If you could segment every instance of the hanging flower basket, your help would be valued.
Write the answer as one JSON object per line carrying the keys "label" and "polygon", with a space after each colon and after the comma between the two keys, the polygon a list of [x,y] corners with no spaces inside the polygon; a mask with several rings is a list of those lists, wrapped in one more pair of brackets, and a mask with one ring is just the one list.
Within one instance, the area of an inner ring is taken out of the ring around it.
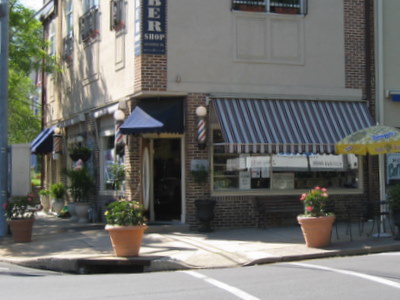
{"label": "hanging flower basket", "polygon": [[75,147],[69,150],[69,153],[70,157],[73,161],[77,161],[80,159],[85,162],[86,161],[91,157],[91,151],[89,148],[81,146],[77,147]]}

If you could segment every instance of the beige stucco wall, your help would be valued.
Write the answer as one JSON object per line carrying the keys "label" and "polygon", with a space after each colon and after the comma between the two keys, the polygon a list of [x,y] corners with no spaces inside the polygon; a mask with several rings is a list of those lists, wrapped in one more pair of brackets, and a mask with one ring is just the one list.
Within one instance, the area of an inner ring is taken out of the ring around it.
{"label": "beige stucco wall", "polygon": [[[62,106],[63,114],[60,114],[60,106],[53,104],[54,108],[53,119],[68,119],[80,113],[110,104],[123,99],[134,92],[134,22],[133,1],[127,1],[126,30],[122,30],[117,35],[115,30],[110,30],[110,16],[109,9],[110,1],[100,0],[99,13],[100,34],[97,41],[86,45],[80,41],[79,25],[79,17],[83,15],[81,0],[74,0],[74,40],[73,63],[69,66],[63,61],[60,76],[60,82],[61,92],[56,103]],[[66,25],[64,5],[65,1],[62,1],[58,17],[52,22],[57,22],[60,29],[57,39],[60,53],[62,53],[62,40],[66,35]],[[48,89],[53,91],[53,82],[48,81]],[[60,22],[60,15],[63,20]]]}
{"label": "beige stucco wall", "polygon": [[396,0],[386,0],[382,2],[382,22],[383,28],[377,34],[381,34],[382,48],[382,52],[379,60],[382,64],[382,80],[383,88],[380,92],[379,98],[384,104],[384,123],[391,126],[400,127],[400,102],[394,102],[389,98],[384,95],[390,90],[397,90],[400,94],[400,61],[399,57],[400,41],[400,33],[398,29],[400,6],[400,1]]}
{"label": "beige stucco wall", "polygon": [[354,98],[361,98],[361,91],[345,89],[345,75],[343,1],[321,0],[309,1],[310,13],[305,16],[295,16],[258,13],[234,12],[230,10],[232,0],[206,0],[200,1],[168,0],[168,89],[204,93],[251,93],[267,95],[286,94],[298,97],[323,96]]}

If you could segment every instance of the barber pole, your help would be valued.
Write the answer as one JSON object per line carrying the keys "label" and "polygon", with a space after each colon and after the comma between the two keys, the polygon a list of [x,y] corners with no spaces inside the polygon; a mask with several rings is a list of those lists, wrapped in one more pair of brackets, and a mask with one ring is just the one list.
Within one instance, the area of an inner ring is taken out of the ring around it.
{"label": "barber pole", "polygon": [[125,146],[124,135],[121,133],[120,128],[123,123],[124,122],[116,122],[115,127],[115,137],[114,141],[115,153],[115,159],[117,159],[117,155],[121,156],[124,148]]}
{"label": "barber pole", "polygon": [[200,118],[198,121],[197,125],[198,129],[198,142],[199,148],[203,149],[205,148],[206,138],[206,126],[205,128],[206,123],[204,119],[205,118]]}
{"label": "barber pole", "polygon": [[119,144],[123,143],[123,141],[124,135],[120,132],[120,128],[122,124],[122,122],[116,122],[115,129],[115,146],[119,145]]}

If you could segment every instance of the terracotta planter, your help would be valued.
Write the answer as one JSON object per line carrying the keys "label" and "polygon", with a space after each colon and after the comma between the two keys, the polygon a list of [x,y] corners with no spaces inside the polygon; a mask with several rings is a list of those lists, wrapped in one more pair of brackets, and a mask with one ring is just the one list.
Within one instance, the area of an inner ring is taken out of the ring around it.
{"label": "terracotta planter", "polygon": [[336,216],[316,217],[302,217],[298,216],[297,219],[299,224],[300,224],[307,247],[318,248],[324,247],[329,245],[331,238],[332,226]]}
{"label": "terracotta planter", "polygon": [[34,220],[34,218],[30,218],[26,219],[22,219],[10,220],[8,222],[12,235],[14,241],[19,243],[26,242],[30,242],[32,239],[32,232]]}
{"label": "terracotta planter", "polygon": [[138,256],[141,245],[144,232],[148,227],[146,225],[138,226],[126,226],[106,225],[105,230],[109,231],[111,241],[115,256],[126,257],[134,256]]}

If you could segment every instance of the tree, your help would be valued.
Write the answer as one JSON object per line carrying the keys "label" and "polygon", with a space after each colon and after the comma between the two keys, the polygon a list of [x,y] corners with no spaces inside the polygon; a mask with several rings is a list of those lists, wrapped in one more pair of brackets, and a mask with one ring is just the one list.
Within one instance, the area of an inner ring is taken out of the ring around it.
{"label": "tree", "polygon": [[9,128],[8,136],[9,144],[18,143],[26,143],[31,142],[40,131],[41,127],[41,116],[33,113],[31,96],[37,95],[35,84],[29,76],[34,72],[38,72],[42,69],[43,61],[47,62],[46,67],[46,71],[51,70],[54,65],[54,58],[47,55],[46,52],[47,43],[43,40],[42,25],[38,20],[34,18],[34,11],[27,8],[20,4],[18,0],[10,0],[9,46]]}

